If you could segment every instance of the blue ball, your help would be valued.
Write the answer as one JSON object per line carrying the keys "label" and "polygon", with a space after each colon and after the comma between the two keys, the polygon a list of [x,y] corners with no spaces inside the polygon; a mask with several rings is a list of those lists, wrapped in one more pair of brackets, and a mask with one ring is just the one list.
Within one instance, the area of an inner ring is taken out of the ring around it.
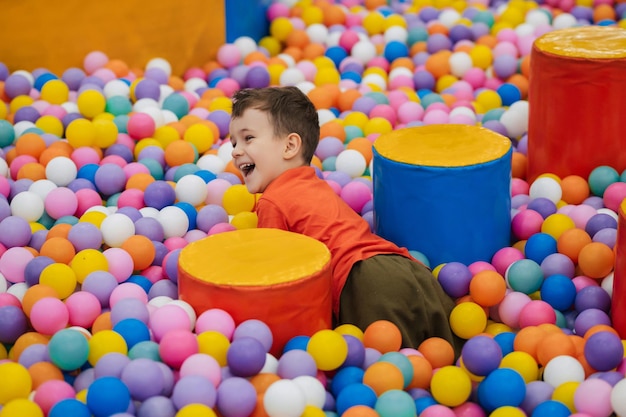
{"label": "blue ball", "polygon": [[503,357],[510,353],[514,351],[514,341],[517,333],[505,331],[498,334],[494,336],[494,340],[498,343],[502,351]]}
{"label": "blue ball", "polygon": [[498,87],[496,91],[501,98],[503,106],[509,106],[518,101],[521,100],[521,93],[518,87],[513,84],[509,83],[504,83]]}
{"label": "blue ball", "polygon": [[292,338],[286,343],[283,349],[283,354],[291,350],[295,350],[297,349],[302,350],[306,350],[310,337],[305,335],[300,335]]}
{"label": "blue ball", "polygon": [[493,371],[482,380],[478,386],[477,396],[479,404],[489,413],[500,407],[506,406],[519,407],[525,398],[526,392],[526,385],[524,379],[517,371],[507,368],[500,368]]}
{"label": "blue ball", "polygon": [[392,40],[385,45],[383,53],[388,62],[392,62],[397,59],[409,56],[409,51],[408,46],[404,43],[396,40]]}
{"label": "blue ball", "polygon": [[139,319],[133,318],[128,318],[121,320],[113,326],[113,330],[122,336],[126,342],[128,349],[130,349],[140,342],[146,341],[150,341],[150,331],[147,325]]}
{"label": "blue ball", "polygon": [[127,386],[118,378],[106,376],[95,380],[88,388],[86,400],[87,405],[95,417],[106,417],[118,413],[122,413],[128,410],[131,402],[130,392]]}
{"label": "blue ball", "polygon": [[361,383],[353,383],[348,385],[337,395],[336,402],[336,410],[340,416],[350,407],[358,405],[364,405],[374,409],[377,400],[377,396],[374,390],[370,387]]}
{"label": "blue ball", "polygon": [[326,49],[325,56],[331,59],[334,63],[338,69],[341,63],[348,55],[347,51],[343,47],[339,46],[332,46]]}
{"label": "blue ball", "polygon": [[178,93],[172,93],[165,98],[162,105],[162,110],[168,110],[175,114],[179,119],[186,115],[189,111],[189,103],[185,97]]}
{"label": "blue ball", "polygon": [[406,391],[395,389],[387,391],[380,395],[380,396],[376,402],[375,409],[381,417],[413,417],[417,415],[417,411],[415,403],[411,396]]}
{"label": "blue ball", "polygon": [[60,401],[53,405],[48,414],[48,417],[65,417],[69,416],[76,417],[91,417],[92,413],[86,404],[76,399],[72,398],[68,398]]}
{"label": "blue ball", "polygon": [[576,298],[577,290],[572,280],[567,276],[559,274],[555,274],[545,278],[540,290],[541,299],[551,305],[555,310],[566,311],[572,307]]}
{"label": "blue ball", "polygon": [[548,400],[538,405],[532,412],[531,417],[566,417],[571,415],[571,412],[566,405],[559,401],[553,400]]}
{"label": "blue ball", "polygon": [[534,261],[539,264],[549,255],[557,252],[557,242],[554,237],[546,233],[536,233],[529,237],[524,248],[525,257]]}
{"label": "blue ball", "polygon": [[331,382],[330,387],[330,391],[336,398],[344,388],[351,384],[363,382],[364,370],[358,367],[348,367],[342,368],[336,373]]}
{"label": "blue ball", "polygon": [[438,404],[436,400],[433,397],[429,396],[423,396],[425,397],[421,397],[414,400],[414,403],[416,407],[417,415],[420,415],[424,410],[430,406]]}

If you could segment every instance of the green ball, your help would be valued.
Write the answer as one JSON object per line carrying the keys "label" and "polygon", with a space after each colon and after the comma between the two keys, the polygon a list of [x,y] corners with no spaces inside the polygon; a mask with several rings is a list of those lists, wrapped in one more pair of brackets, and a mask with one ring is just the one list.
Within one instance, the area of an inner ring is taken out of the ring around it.
{"label": "green ball", "polygon": [[89,353],[89,344],[86,336],[78,330],[69,328],[58,331],[54,334],[48,344],[49,355],[52,362],[60,369],[66,371],[70,371],[78,369],[84,365],[87,361]]}
{"label": "green ball", "polygon": [[609,166],[599,166],[592,170],[593,171],[589,174],[588,181],[591,192],[596,196],[602,197],[607,187],[612,184],[620,180],[620,174],[613,168]]}

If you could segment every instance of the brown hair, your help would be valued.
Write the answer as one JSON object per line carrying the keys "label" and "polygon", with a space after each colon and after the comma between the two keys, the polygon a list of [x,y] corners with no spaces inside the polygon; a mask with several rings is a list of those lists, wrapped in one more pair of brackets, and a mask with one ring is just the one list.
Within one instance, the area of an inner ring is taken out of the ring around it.
{"label": "brown hair", "polygon": [[233,102],[231,118],[241,117],[247,109],[252,108],[269,113],[270,120],[274,125],[275,135],[280,136],[296,133],[302,138],[302,157],[306,163],[310,163],[319,142],[320,129],[318,113],[315,107],[308,97],[298,87],[292,86],[270,87],[256,89],[248,88],[237,91],[233,96]]}

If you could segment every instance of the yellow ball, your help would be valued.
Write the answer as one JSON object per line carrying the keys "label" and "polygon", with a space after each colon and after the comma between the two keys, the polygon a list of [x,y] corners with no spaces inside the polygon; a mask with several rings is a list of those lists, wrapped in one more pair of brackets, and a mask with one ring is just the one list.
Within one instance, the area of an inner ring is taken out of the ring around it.
{"label": "yellow ball", "polygon": [[323,23],[324,17],[322,9],[316,6],[310,6],[305,8],[302,12],[301,18],[307,27],[313,24],[319,24]]}
{"label": "yellow ball", "polygon": [[1,103],[0,101],[0,120],[6,120],[6,119],[8,112],[8,105],[2,101]]}
{"label": "yellow ball", "polygon": [[504,356],[500,364],[500,368],[509,368],[518,372],[523,378],[526,383],[528,383],[537,380],[539,376],[539,368],[535,359],[529,354],[523,351],[513,351]]}
{"label": "yellow ball", "polygon": [[526,417],[526,413],[517,407],[509,406],[503,406],[494,410],[488,417]]}
{"label": "yellow ball", "polygon": [[277,17],[270,23],[269,32],[271,36],[275,38],[280,42],[286,41],[289,35],[294,29],[293,24],[289,18],[285,17]]}
{"label": "yellow ball", "polygon": [[0,411],[0,417],[22,417],[26,416],[31,417],[44,417],[44,413],[38,404],[30,400],[23,398],[18,398],[7,403]]}
{"label": "yellow ball", "polygon": [[334,331],[342,335],[350,335],[354,337],[355,337],[361,341],[363,341],[364,336],[364,332],[359,328],[356,326],[352,324],[342,324],[335,328]]}
{"label": "yellow ball", "polygon": [[576,227],[574,221],[568,216],[562,213],[555,213],[548,216],[544,221],[541,226],[541,232],[548,234],[558,240],[562,233],[568,230]]}
{"label": "yellow ball", "polygon": [[101,330],[92,335],[92,336],[89,340],[89,351],[88,362],[93,366],[95,366],[99,359],[103,356],[109,353],[120,353],[126,355],[128,352],[128,348],[125,339],[118,333],[112,330]]}
{"label": "yellow ball", "polygon": [[391,132],[393,130],[393,126],[390,121],[385,118],[381,117],[373,117],[366,123],[363,129],[363,133],[367,136],[371,134],[383,134]]}
{"label": "yellow ball", "polygon": [[304,412],[299,416],[301,417],[326,417],[326,413],[321,409],[312,405],[306,405],[305,408]]}
{"label": "yellow ball", "polygon": [[47,133],[50,133],[62,138],[64,129],[63,123],[57,117],[50,115],[43,115],[35,122],[35,126]]}
{"label": "yellow ball", "polygon": [[485,45],[480,44],[475,46],[471,49],[469,53],[473,63],[475,67],[485,70],[491,66],[493,59],[492,51],[489,47]]}
{"label": "yellow ball", "polygon": [[474,302],[462,302],[454,307],[450,316],[450,324],[453,331],[456,335],[464,339],[469,339],[481,333],[485,330],[487,323],[487,316],[483,308]]}
{"label": "yellow ball", "polygon": [[260,39],[258,43],[259,47],[266,49],[270,56],[273,57],[280,53],[282,49],[282,44],[280,40],[275,37],[271,36],[266,36]]}
{"label": "yellow ball", "polygon": [[3,346],[5,345],[0,343],[0,360],[3,360],[8,358],[8,352],[5,346]]}
{"label": "yellow ball", "polygon": [[5,362],[0,364],[0,405],[6,405],[9,401],[21,398],[27,398],[31,392],[32,388],[32,380],[27,368],[16,362]]}
{"label": "yellow ball", "polygon": [[576,409],[574,402],[575,393],[581,383],[577,381],[571,381],[563,383],[555,388],[550,399],[554,400],[559,401],[568,407],[569,410],[574,414]]}
{"label": "yellow ball", "polygon": [[363,129],[369,120],[369,117],[365,113],[358,111],[353,111],[345,116],[344,121],[344,126],[355,126]]}
{"label": "yellow ball", "polygon": [[380,12],[374,11],[369,13],[365,16],[363,20],[362,25],[369,35],[381,34],[385,29],[385,18]]}
{"label": "yellow ball", "polygon": [[134,155],[137,159],[143,149],[150,146],[155,146],[160,148],[165,149],[165,144],[161,142],[161,141],[154,138],[143,138],[138,141],[135,146],[134,151]]}
{"label": "yellow ball", "polygon": [[[155,139],[160,143],[160,147],[164,148],[168,145],[173,142],[181,139],[179,132],[173,127],[168,125],[164,125],[156,128],[154,135],[154,139]],[[145,138],[141,140],[146,140]]]}
{"label": "yellow ball", "polygon": [[494,336],[504,332],[511,332],[514,330],[506,324],[494,322],[489,322],[484,332]]}
{"label": "yellow ball", "polygon": [[251,194],[243,184],[236,184],[225,190],[222,199],[222,204],[224,208],[229,215],[235,215],[241,212],[247,211],[250,212],[253,210],[255,203],[255,195]]}
{"label": "yellow ball", "polygon": [[215,97],[211,102],[209,108],[210,111],[214,111],[221,110],[231,113],[232,111],[232,101],[230,98],[226,97]]}
{"label": "yellow ball", "polygon": [[42,86],[41,91],[41,99],[51,104],[55,105],[59,105],[64,103],[68,101],[69,97],[69,87],[62,80],[57,79],[48,81]]}
{"label": "yellow ball", "polygon": [[94,144],[98,147],[104,149],[109,147],[115,143],[119,132],[117,125],[113,121],[105,119],[98,119],[93,121],[93,126],[95,133]]}
{"label": "yellow ball", "polygon": [[39,282],[40,284],[49,286],[55,289],[60,299],[65,299],[71,295],[75,291],[77,283],[77,278],[75,273],[69,265],[62,263],[52,263],[44,268],[41,272]]}
{"label": "yellow ball", "polygon": [[326,67],[321,67],[317,72],[314,77],[313,81],[316,86],[321,86],[329,84],[335,84],[339,83],[341,77],[338,71],[334,68]]}
{"label": "yellow ball", "polygon": [[255,212],[243,211],[234,215],[230,222],[232,226],[233,226],[237,229],[245,229],[256,228],[258,223],[258,217]]}
{"label": "yellow ball", "polygon": [[467,401],[471,393],[472,387],[472,383],[468,374],[460,368],[455,366],[445,366],[434,372],[431,381],[430,386],[433,397],[438,403],[445,405],[449,407],[454,407],[462,404]]}
{"label": "yellow ball", "polygon": [[175,416],[178,417],[217,417],[216,413],[209,407],[203,404],[197,403],[191,403],[179,409]]}
{"label": "yellow ball", "polygon": [[210,149],[215,142],[215,138],[213,132],[206,124],[196,123],[189,127],[185,132],[183,136],[183,139],[188,142],[193,144],[195,146],[199,153],[203,153]]}
{"label": "yellow ball", "polygon": [[96,138],[96,129],[91,121],[83,118],[72,120],[67,127],[65,134],[66,134],[66,138],[70,145],[75,148],[84,147],[89,147],[94,145]]}
{"label": "yellow ball", "polygon": [[401,27],[402,28],[407,28],[407,24],[406,20],[403,15],[394,13],[389,15],[385,18],[383,26],[384,30],[386,30],[392,27],[397,26]]}
{"label": "yellow ball", "polygon": [[9,106],[10,112],[14,114],[15,112],[23,107],[32,105],[34,101],[35,100],[31,97],[26,95],[21,95],[12,99]]}
{"label": "yellow ball", "polygon": [[346,341],[342,335],[332,330],[320,330],[311,336],[307,345],[306,351],[312,356],[316,363],[319,370],[326,371],[330,371],[336,369],[344,363],[348,353],[348,346]]}
{"label": "yellow ball", "polygon": [[104,213],[96,210],[91,210],[93,211],[88,211],[83,214],[79,219],[79,221],[84,222],[88,222],[94,225],[99,228],[100,228],[102,221],[108,216]]}
{"label": "yellow ball", "polygon": [[74,272],[78,283],[82,284],[87,276],[94,271],[108,271],[109,267],[107,258],[100,250],[89,248],[77,252],[70,263],[70,266]]}
{"label": "yellow ball", "polygon": [[437,80],[436,85],[436,91],[440,93],[447,89],[460,80],[454,75],[448,74],[442,76]]}
{"label": "yellow ball", "polygon": [[229,339],[222,333],[217,331],[210,330],[200,333],[197,337],[197,339],[200,353],[206,354],[211,356],[223,367],[227,365],[227,352],[230,345]]}
{"label": "yellow ball", "polygon": [[280,64],[270,64],[267,68],[268,72],[270,76],[270,84],[273,85],[279,85],[280,83],[280,77],[286,68],[284,65]]}
{"label": "yellow ball", "polygon": [[490,90],[483,90],[476,95],[476,100],[486,111],[501,107],[502,105],[502,100],[496,91]]}
{"label": "yellow ball", "polygon": [[88,118],[92,118],[104,112],[106,107],[106,99],[103,94],[96,90],[86,90],[78,95],[76,103],[78,107],[80,113],[84,116]]}

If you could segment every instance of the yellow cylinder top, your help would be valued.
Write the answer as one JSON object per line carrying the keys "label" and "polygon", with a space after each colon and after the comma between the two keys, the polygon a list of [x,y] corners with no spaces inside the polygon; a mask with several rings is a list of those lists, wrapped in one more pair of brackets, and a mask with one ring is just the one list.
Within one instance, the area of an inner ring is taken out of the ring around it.
{"label": "yellow cylinder top", "polygon": [[460,167],[481,164],[501,158],[509,151],[512,145],[510,139],[484,127],[466,125],[448,124],[420,126],[400,129],[381,135],[374,143],[374,147],[381,156],[393,161],[414,165],[438,167]]}
{"label": "yellow cylinder top", "polygon": [[265,286],[290,282],[314,275],[325,269],[330,262],[330,253],[326,246],[317,240],[304,235],[277,229],[265,228],[253,228],[215,234],[191,243],[182,249],[179,256],[179,269],[199,280],[220,285],[243,286]]}
{"label": "yellow cylinder top", "polygon": [[614,59],[626,57],[626,30],[621,28],[604,26],[586,26],[561,29],[547,33],[536,39],[534,45],[539,51],[565,57],[575,57],[593,59]]}

